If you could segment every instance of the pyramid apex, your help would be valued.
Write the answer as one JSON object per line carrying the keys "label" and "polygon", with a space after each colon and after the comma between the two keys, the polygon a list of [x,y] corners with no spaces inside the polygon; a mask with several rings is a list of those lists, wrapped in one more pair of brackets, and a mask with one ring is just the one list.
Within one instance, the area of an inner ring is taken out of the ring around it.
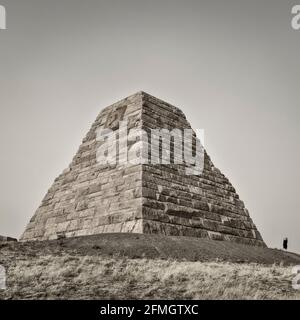
{"label": "pyramid apex", "polygon": [[150,94],[142,90],[141,90],[137,92],[130,96],[141,96],[143,97],[147,96],[151,96],[157,99],[159,99]]}

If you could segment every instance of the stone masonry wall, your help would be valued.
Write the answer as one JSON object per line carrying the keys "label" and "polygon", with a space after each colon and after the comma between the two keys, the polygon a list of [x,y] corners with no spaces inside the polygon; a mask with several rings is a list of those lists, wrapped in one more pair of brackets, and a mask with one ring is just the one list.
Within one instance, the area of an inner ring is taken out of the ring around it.
{"label": "stone masonry wall", "polygon": [[[22,241],[52,239],[111,232],[157,233],[168,235],[202,237],[208,237],[212,239],[234,241],[252,245],[265,246],[261,236],[251,219],[247,210],[229,181],[213,164],[206,152],[204,158],[204,171],[199,175],[185,175],[186,164],[134,164],[126,163],[115,165],[104,165],[96,162],[96,152],[101,143],[96,138],[96,131],[100,128],[108,128],[115,130],[119,128],[119,121],[127,120],[129,133],[138,128],[150,133],[152,129],[190,129],[191,127],[181,110],[171,105],[143,92],[139,92],[102,110],[83,141],[71,164],[54,182],[27,227],[21,239]],[[146,154],[151,155],[151,151],[146,149]],[[177,150],[171,150],[172,156]]]}
{"label": "stone masonry wall", "polygon": [[[145,233],[160,233],[168,235],[206,237],[218,240],[229,240],[254,245],[265,246],[261,236],[251,219],[247,210],[227,178],[215,167],[205,151],[204,172],[199,176],[185,174],[185,167],[181,165],[157,165],[147,164],[143,165],[143,227]],[[191,127],[184,115],[179,109],[152,96],[145,94],[143,104],[142,120],[144,129],[149,132],[153,129],[160,128],[171,130],[175,128],[190,129]]]}
{"label": "stone masonry wall", "polygon": [[55,239],[61,236],[68,237],[95,234],[105,232],[142,232],[142,224],[141,220],[142,214],[142,181],[141,183],[142,173],[141,165],[121,165],[116,166],[100,165],[96,160],[96,153],[99,143],[96,139],[96,129],[103,128],[118,129],[119,120],[127,120],[129,129],[141,127],[141,95],[137,94],[127,98],[103,110],[99,115],[84,139],[70,166],[57,178],[34,215],[21,238],[22,241],[35,240]]}

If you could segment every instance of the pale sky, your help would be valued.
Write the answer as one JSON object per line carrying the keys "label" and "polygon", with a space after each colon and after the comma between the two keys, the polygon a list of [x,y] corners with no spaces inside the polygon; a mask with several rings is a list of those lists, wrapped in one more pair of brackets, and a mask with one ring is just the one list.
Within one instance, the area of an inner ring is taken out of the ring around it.
{"label": "pale sky", "polygon": [[0,30],[0,141],[1,145],[0,170],[0,234],[19,237],[54,179],[67,167],[92,123],[102,108],[138,91],[142,90],[180,107],[194,128],[204,128],[206,148],[214,163],[230,180],[249,210],[251,216],[267,244],[272,247],[281,247],[283,237],[289,237],[291,250],[300,252],[299,171],[297,166],[300,162],[299,141],[300,73],[300,30],[296,31],[291,28],[291,9],[298,1],[280,0],[181,0],[105,0],[0,0],[7,10],[7,30]]}

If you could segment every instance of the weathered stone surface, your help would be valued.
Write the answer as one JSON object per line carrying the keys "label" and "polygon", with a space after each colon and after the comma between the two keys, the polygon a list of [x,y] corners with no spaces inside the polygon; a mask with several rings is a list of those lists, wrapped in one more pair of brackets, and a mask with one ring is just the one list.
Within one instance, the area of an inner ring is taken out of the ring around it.
{"label": "weathered stone surface", "polygon": [[[121,232],[151,233],[180,236],[207,237],[216,240],[228,240],[252,245],[265,246],[263,239],[253,223],[246,208],[227,178],[215,167],[205,151],[204,156],[204,171],[197,175],[185,175],[185,164],[155,164],[147,162],[143,164],[117,163],[113,165],[96,163],[97,151],[102,142],[97,141],[96,134],[98,128],[116,130],[120,128],[120,121],[127,121],[129,136],[136,129],[142,129],[149,134],[152,129],[191,129],[190,124],[180,109],[143,92],[140,92],[102,110],[83,141],[71,164],[54,182],[25,230],[21,240],[42,240],[102,233]],[[147,137],[133,137],[128,143],[130,151],[136,141],[144,142]],[[142,152],[143,160],[148,155],[158,154],[155,150],[144,148]],[[170,154],[180,158],[177,146],[173,145]],[[162,153],[162,159],[167,159],[170,153]],[[191,143],[189,149],[194,150],[195,144]],[[159,146],[159,152],[165,151]],[[119,145],[124,138],[120,137]]]}
{"label": "weathered stone surface", "polygon": [[0,236],[0,242],[17,242],[17,239],[10,237],[4,236]]}

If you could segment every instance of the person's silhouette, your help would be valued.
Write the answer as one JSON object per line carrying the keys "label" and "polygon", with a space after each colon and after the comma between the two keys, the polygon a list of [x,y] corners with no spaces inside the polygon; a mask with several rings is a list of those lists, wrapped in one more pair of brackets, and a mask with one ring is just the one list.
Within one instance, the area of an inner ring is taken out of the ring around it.
{"label": "person's silhouette", "polygon": [[286,238],[288,237],[284,238],[283,243],[283,247],[286,251],[288,248],[288,238]]}

